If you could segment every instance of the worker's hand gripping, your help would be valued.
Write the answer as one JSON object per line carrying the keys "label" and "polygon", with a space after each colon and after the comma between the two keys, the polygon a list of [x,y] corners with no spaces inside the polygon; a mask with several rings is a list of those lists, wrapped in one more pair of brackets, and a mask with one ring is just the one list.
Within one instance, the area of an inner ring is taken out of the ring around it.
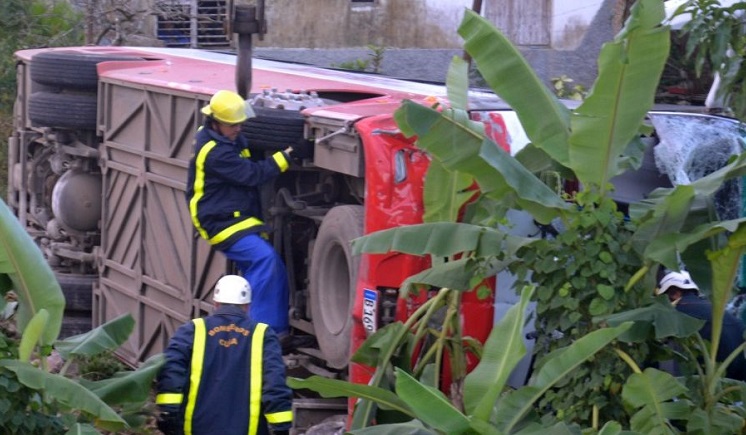
{"label": "worker's hand gripping", "polygon": [[313,157],[315,141],[314,140],[300,139],[297,143],[290,147],[285,150],[286,154],[290,157],[290,159],[299,164],[302,160]]}

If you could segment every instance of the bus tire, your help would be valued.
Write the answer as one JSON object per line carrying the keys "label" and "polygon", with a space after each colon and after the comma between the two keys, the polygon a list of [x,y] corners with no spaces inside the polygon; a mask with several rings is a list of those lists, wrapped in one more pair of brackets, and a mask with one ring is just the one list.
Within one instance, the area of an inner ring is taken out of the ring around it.
{"label": "bus tire", "polygon": [[47,51],[35,55],[30,61],[30,76],[32,81],[40,84],[67,89],[97,91],[98,81],[97,64],[105,61],[142,60],[142,58],[129,56],[95,54],[79,53],[68,51]]}
{"label": "bus tire", "polygon": [[92,329],[92,319],[90,313],[86,314],[65,314],[62,321],[59,337],[61,339],[68,338],[72,336],[79,335],[88,332]]}
{"label": "bus tire", "polygon": [[253,107],[257,117],[251,118],[244,123],[241,130],[248,140],[249,147],[254,150],[265,151],[275,151],[282,150],[299,142],[304,136],[304,127],[305,121],[303,116],[299,111],[258,107]]}
{"label": "bus tire", "polygon": [[92,310],[92,302],[93,284],[97,279],[97,275],[84,275],[76,274],[56,273],[55,275],[64,295],[66,303],[65,308],[65,312],[80,312],[87,313],[89,317]]}
{"label": "bus tire", "polygon": [[331,368],[344,369],[349,363],[353,321],[352,316],[360,258],[352,256],[350,241],[363,235],[364,207],[357,205],[345,205],[332,208],[325,216],[320,226],[314,245],[311,260],[309,291],[311,314],[317,341],[323,357]]}
{"label": "bus tire", "polygon": [[95,130],[97,123],[97,95],[90,94],[66,93],[36,92],[29,97],[28,108],[29,118],[34,126]]}

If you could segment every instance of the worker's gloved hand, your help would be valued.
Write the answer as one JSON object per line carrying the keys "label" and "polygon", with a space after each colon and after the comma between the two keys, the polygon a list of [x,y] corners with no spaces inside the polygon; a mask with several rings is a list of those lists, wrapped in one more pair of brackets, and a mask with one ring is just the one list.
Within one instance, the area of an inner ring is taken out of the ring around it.
{"label": "worker's gloved hand", "polygon": [[311,140],[302,139],[292,146],[292,150],[290,154],[291,159],[298,162],[303,160],[309,158],[313,157],[315,141]]}
{"label": "worker's gloved hand", "polygon": [[276,430],[272,431],[272,433],[274,435],[289,435],[289,430]]}
{"label": "worker's gloved hand", "polygon": [[163,434],[168,435],[183,435],[183,422],[180,413],[176,412],[161,412],[157,418],[157,427]]}

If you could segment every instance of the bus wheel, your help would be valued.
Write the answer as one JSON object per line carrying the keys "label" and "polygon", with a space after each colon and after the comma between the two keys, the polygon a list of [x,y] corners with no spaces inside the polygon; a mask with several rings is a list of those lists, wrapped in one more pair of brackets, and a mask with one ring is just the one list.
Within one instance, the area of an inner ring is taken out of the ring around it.
{"label": "bus wheel", "polygon": [[254,106],[256,117],[248,119],[242,126],[242,131],[249,143],[249,146],[253,149],[264,151],[279,151],[295,144],[303,138],[305,121],[303,116],[299,111],[258,107]]}
{"label": "bus wheel", "polygon": [[139,57],[101,54],[79,53],[68,51],[49,51],[36,54],[31,60],[30,67],[30,74],[32,81],[40,84],[62,88],[90,91],[96,92],[98,85],[97,64],[106,61],[140,61],[145,59]]}
{"label": "bus wheel", "polygon": [[357,280],[360,258],[352,256],[350,241],[363,235],[364,207],[357,205],[346,205],[332,208],[323,219],[316,238],[311,259],[310,282],[310,305],[315,334],[324,359],[331,368],[344,369],[349,364],[352,327],[352,311],[355,295],[355,285]]}
{"label": "bus wheel", "polygon": [[96,95],[69,93],[36,92],[30,96],[28,102],[29,106],[28,113],[33,125],[38,126],[77,129],[95,130],[97,120],[96,116],[97,102]]}

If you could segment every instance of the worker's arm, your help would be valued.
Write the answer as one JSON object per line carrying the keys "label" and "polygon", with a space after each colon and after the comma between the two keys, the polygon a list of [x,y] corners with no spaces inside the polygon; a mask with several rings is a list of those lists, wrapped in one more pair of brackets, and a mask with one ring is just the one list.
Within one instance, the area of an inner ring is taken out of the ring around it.
{"label": "worker's arm", "polygon": [[290,429],[293,421],[292,408],[292,391],[287,385],[285,367],[281,353],[281,348],[278,337],[271,329],[267,329],[264,339],[263,360],[263,369],[262,398],[264,415],[271,429],[276,433],[281,433]]}

